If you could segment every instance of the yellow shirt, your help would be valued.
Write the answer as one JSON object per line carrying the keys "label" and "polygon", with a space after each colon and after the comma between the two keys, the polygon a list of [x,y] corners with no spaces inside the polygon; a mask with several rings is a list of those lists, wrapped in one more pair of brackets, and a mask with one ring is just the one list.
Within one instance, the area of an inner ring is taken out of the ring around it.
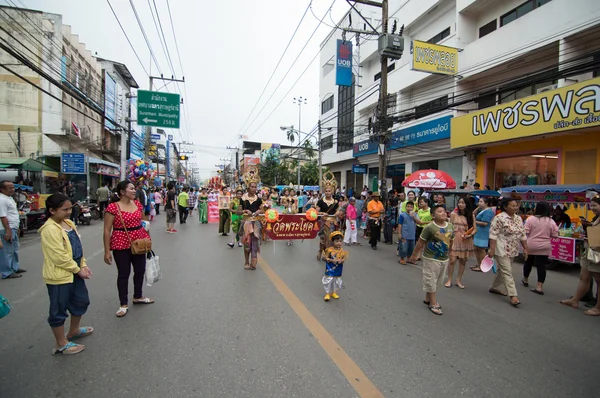
{"label": "yellow shirt", "polygon": [[[72,257],[73,256],[72,249],[69,238],[66,231],[60,225],[50,218],[45,223],[38,231],[41,237],[42,249],[44,260],[42,273],[45,284],[53,285],[73,283],[73,275],[79,272],[80,268]],[[77,231],[75,226],[69,219],[64,222],[72,229]],[[82,256],[81,263],[81,268],[87,267],[85,260]]]}
{"label": "yellow shirt", "polygon": [[[367,209],[369,216],[375,218],[379,218],[381,215],[385,210],[382,202],[380,201],[371,200],[368,204]],[[371,212],[375,212],[376,213],[371,213]]]}

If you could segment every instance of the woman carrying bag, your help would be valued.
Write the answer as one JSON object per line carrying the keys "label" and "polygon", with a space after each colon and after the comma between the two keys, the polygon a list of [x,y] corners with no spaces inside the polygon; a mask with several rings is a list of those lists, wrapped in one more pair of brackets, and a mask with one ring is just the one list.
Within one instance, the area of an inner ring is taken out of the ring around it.
{"label": "woman carrying bag", "polygon": [[128,311],[128,292],[129,278],[132,266],[134,271],[134,287],[133,304],[153,304],[154,300],[144,297],[142,291],[146,266],[146,250],[150,249],[150,236],[142,225],[142,220],[146,220],[142,204],[135,200],[135,186],[129,181],[120,181],[116,188],[116,192],[107,208],[104,220],[104,262],[110,266],[114,257],[118,272],[117,285],[120,302],[120,307],[116,314],[118,318],[125,316]]}

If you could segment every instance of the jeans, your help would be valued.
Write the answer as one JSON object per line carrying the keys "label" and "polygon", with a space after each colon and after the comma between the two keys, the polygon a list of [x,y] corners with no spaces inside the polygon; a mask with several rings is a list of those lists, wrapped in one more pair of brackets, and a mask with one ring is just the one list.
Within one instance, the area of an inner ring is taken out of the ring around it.
{"label": "jeans", "polygon": [[405,239],[401,239],[399,243],[398,244],[398,250],[400,258],[404,259],[409,257],[413,254],[415,246],[415,240]]}
{"label": "jeans", "polygon": [[3,247],[0,251],[0,274],[3,279],[9,276],[19,269],[19,264],[18,251],[20,246],[19,243],[19,237],[18,228],[12,228],[12,243],[5,240],[6,231],[0,231],[0,237]]}
{"label": "jeans", "polygon": [[188,209],[189,208],[178,205],[179,215],[179,219],[180,223],[185,223],[187,219],[188,215]]}
{"label": "jeans", "polygon": [[384,241],[386,244],[389,243],[393,243],[393,238],[394,226],[386,223],[384,226]]}
{"label": "jeans", "polygon": [[155,204],[155,207],[156,215],[159,215],[160,213],[160,204]]}
{"label": "jeans", "polygon": [[144,279],[146,263],[146,254],[142,254],[134,255],[129,248],[124,250],[113,250],[113,256],[118,270],[117,285],[120,303],[122,305],[128,305],[128,295],[129,277],[131,272],[131,268],[133,265],[134,275],[133,279],[134,285],[134,293],[133,298],[136,299],[142,298],[142,290]]}
{"label": "jeans", "polygon": [[98,204],[99,204],[100,218],[101,219],[103,219],[104,213],[108,205],[108,201],[99,201]]}
{"label": "jeans", "polygon": [[64,284],[54,285],[47,284],[47,287],[50,303],[48,322],[51,327],[59,327],[63,325],[68,316],[67,310],[73,316],[83,316],[86,312],[90,302],[88,291],[84,279],[75,274],[73,282]]}
{"label": "jeans", "polygon": [[544,283],[546,278],[546,265],[548,261],[549,256],[539,255],[529,255],[527,261],[525,261],[523,268],[523,277],[528,278],[532,270],[532,266],[535,265],[537,270],[537,282]]}

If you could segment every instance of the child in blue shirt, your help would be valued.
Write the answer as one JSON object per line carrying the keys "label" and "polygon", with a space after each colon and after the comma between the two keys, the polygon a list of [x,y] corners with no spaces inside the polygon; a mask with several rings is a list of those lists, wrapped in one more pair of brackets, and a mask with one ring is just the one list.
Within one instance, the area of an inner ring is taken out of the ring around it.
{"label": "child in blue shirt", "polygon": [[325,275],[323,276],[322,281],[326,294],[323,300],[327,302],[332,298],[339,299],[339,291],[342,287],[342,275],[344,263],[348,256],[348,252],[342,248],[343,234],[339,231],[335,231],[331,233],[330,238],[334,245],[325,250],[323,257],[326,263]]}
{"label": "child in blue shirt", "polygon": [[[412,201],[408,201],[405,208],[406,210],[399,215],[398,220],[398,230],[397,228],[399,242],[398,245],[398,251],[400,258],[399,263],[403,265],[407,264],[407,258],[411,258],[415,247],[416,225],[415,217],[417,217],[414,211],[414,204]],[[414,264],[413,260],[408,262]]]}

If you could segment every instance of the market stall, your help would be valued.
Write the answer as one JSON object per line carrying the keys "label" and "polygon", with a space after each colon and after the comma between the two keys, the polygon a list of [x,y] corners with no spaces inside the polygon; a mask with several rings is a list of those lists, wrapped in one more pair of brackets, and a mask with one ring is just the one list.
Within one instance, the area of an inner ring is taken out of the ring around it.
{"label": "market stall", "polygon": [[[567,209],[571,216],[577,215],[587,218],[590,199],[596,196],[600,190],[600,184],[577,184],[575,185],[543,185],[521,186],[502,188],[500,191],[503,196],[510,196],[521,202],[521,208],[526,211],[534,208],[537,202],[546,201],[555,207],[560,205]],[[582,228],[576,227],[577,221],[575,221],[570,228],[559,228],[560,236],[552,239],[552,250],[550,258],[553,262],[547,265],[548,269],[554,268],[560,263],[579,264],[580,255],[583,251],[584,236]]]}

